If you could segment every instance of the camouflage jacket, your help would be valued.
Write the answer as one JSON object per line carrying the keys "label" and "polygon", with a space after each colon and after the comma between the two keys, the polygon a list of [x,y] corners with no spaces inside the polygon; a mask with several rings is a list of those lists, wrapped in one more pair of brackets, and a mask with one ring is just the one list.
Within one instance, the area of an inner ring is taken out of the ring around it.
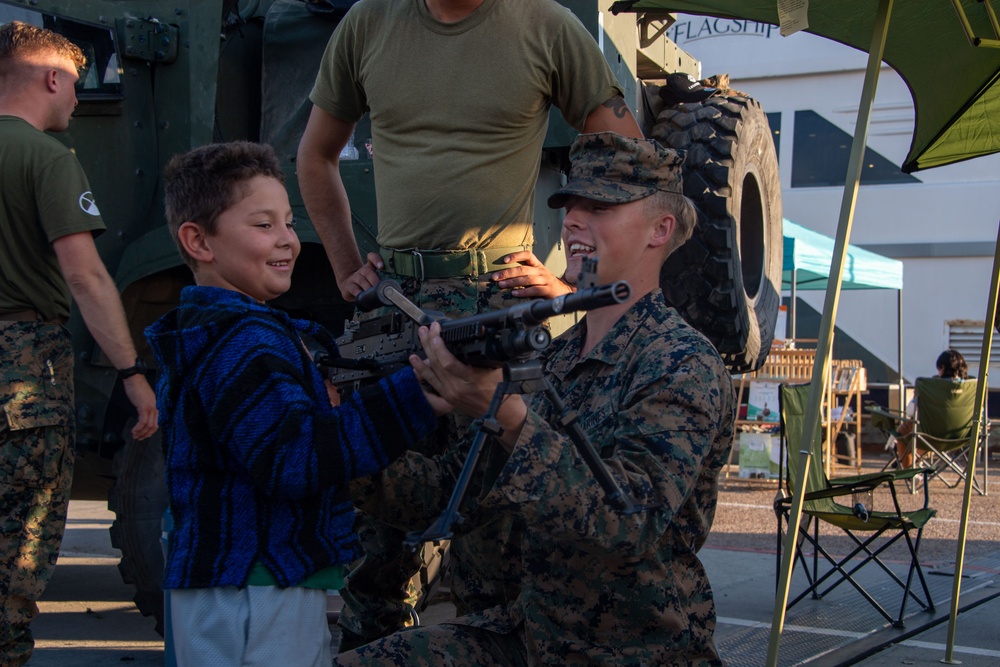
{"label": "camouflage jacket", "polygon": [[[510,457],[497,457],[500,447],[490,446],[479,496],[461,509],[470,530],[506,514],[519,526],[520,593],[512,603],[452,621],[507,633],[521,626],[531,664],[682,665],[721,665],[713,643],[715,612],[711,589],[697,552],[705,541],[717,507],[717,475],[727,459],[734,433],[735,401],[730,377],[713,346],[664,303],[660,290],[643,297],[584,359],[579,359],[587,321],[556,340],[546,353],[546,374],[570,409],[578,412],[579,423],[620,485],[644,505],[658,505],[656,509],[626,516],[609,506],[596,479],[567,435],[554,427],[550,406],[542,394],[531,397],[527,422]],[[440,507],[457,473],[448,458],[430,461],[411,454],[389,469],[406,483],[386,486],[382,491],[400,497],[380,499],[396,508],[421,502]],[[432,475],[430,486],[415,484],[416,475]]]}

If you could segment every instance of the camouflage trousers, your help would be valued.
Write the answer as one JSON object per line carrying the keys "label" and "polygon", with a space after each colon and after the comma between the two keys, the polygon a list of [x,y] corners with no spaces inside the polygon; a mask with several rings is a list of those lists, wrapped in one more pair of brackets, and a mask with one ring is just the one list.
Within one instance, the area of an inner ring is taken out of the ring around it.
{"label": "camouflage trousers", "polygon": [[437,667],[441,665],[474,665],[478,667],[525,667],[528,663],[522,625],[510,633],[502,634],[479,627],[446,623],[426,627],[408,628],[349,652],[337,654],[333,662],[334,667]]}
{"label": "camouflage trousers", "polygon": [[[358,510],[355,526],[366,553],[362,558],[351,566],[345,579],[345,587],[341,592],[344,603],[339,622],[342,633],[341,650],[347,650],[392,633],[413,623],[413,610],[419,595],[417,574],[422,564],[421,554],[413,554],[402,547],[404,533]],[[421,308],[439,311],[450,317],[475,314],[504,308],[520,301],[482,277],[460,277],[420,281],[415,278],[384,272],[381,277],[398,281],[404,293]],[[468,428],[471,420],[458,416],[448,416],[442,423],[436,435],[424,441],[417,450],[432,457],[453,445]],[[451,546],[453,556],[462,548],[453,542]],[[413,526],[412,530],[422,530],[427,526]],[[380,313],[360,315],[365,319]]]}
{"label": "camouflage trousers", "polygon": [[35,646],[28,626],[38,612],[37,602],[54,570],[64,531],[74,464],[73,377],[73,357],[68,331],[62,326],[41,323],[0,321],[0,463],[0,667],[25,664]]}

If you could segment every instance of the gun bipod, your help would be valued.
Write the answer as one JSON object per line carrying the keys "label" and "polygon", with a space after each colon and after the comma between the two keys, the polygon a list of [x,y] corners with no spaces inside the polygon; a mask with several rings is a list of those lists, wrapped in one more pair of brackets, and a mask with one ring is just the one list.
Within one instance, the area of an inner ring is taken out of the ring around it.
{"label": "gun bipod", "polygon": [[659,505],[641,505],[620,487],[578,423],[576,413],[567,409],[564,402],[544,375],[541,361],[535,358],[516,362],[508,362],[503,365],[503,380],[498,384],[486,413],[474,422],[476,432],[454,489],[447,505],[434,523],[424,531],[408,532],[403,544],[414,551],[423,543],[453,538],[452,526],[461,520],[458,510],[464,500],[472,475],[478,463],[487,435],[500,435],[503,431],[495,418],[504,397],[509,394],[528,394],[542,391],[559,416],[556,425],[568,435],[604,491],[608,503],[626,515],[656,509]]}

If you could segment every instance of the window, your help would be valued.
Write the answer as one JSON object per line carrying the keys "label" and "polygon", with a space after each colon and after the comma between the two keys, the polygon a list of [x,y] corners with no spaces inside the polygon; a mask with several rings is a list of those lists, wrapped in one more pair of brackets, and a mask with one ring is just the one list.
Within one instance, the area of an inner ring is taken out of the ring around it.
{"label": "window", "polygon": [[781,121],[781,112],[773,112],[771,113],[766,113],[767,120],[770,128],[775,149],[776,158],[780,161],[780,143]]}
{"label": "window", "polygon": [[78,98],[82,101],[95,100],[122,99],[123,95],[121,64],[113,30],[50,14],[44,14],[37,11],[14,7],[0,3],[0,24],[16,20],[48,29],[61,34],[81,48],[86,59],[86,65],[80,73],[80,78],[76,86]]}
{"label": "window", "polygon": [[[963,355],[970,369],[977,369],[976,374],[982,374],[978,370],[980,366],[983,340],[984,322],[980,321],[959,320],[946,322],[948,341],[948,348],[957,350]],[[994,333],[990,351],[990,366],[991,372],[1000,369],[1000,334]]]}
{"label": "window", "polygon": [[[843,186],[845,182],[853,137],[812,110],[795,111],[795,122],[793,144],[792,187]],[[921,182],[918,178],[902,172],[899,167],[873,150],[866,147],[864,163],[860,179],[862,185]]]}

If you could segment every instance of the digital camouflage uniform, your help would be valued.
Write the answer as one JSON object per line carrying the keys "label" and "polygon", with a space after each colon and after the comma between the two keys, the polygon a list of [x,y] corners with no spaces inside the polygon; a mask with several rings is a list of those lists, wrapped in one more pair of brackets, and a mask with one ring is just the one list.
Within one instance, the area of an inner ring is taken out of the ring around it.
{"label": "digital camouflage uniform", "polygon": [[[717,476],[731,449],[735,412],[732,382],[720,357],[708,341],[667,307],[658,289],[640,299],[582,360],[578,358],[586,335],[586,321],[557,339],[545,353],[546,375],[578,420],[618,483],[640,503],[658,508],[627,516],[608,506],[602,489],[566,434],[553,427],[551,409],[543,395],[531,395],[526,424],[509,458],[495,442],[486,446],[483,477],[462,506],[466,530],[509,516],[519,524],[520,593],[512,603],[428,628],[412,628],[337,657],[337,665],[422,665],[457,664],[480,665],[722,665],[714,646],[715,609],[710,586],[697,553],[707,538],[717,502]],[[374,487],[368,508],[404,524],[426,521],[445,505],[461,462],[452,451],[432,460],[410,452],[383,473],[385,483]]]}
{"label": "digital camouflage uniform", "polygon": [[[402,541],[406,532],[425,529],[428,523],[407,524],[394,528],[359,511],[355,527],[366,550],[365,556],[351,566],[341,593],[345,603],[339,619],[342,635],[341,650],[361,645],[367,639],[384,636],[412,623],[411,610],[417,601],[418,591],[413,579],[421,565],[420,554],[413,554],[403,548]],[[398,281],[404,294],[423,309],[438,311],[450,317],[459,317],[500,309],[519,301],[487,279],[488,275],[422,280],[382,271],[381,279]],[[478,544],[470,550],[458,542],[450,545],[450,569],[453,575],[452,597],[461,613],[494,605],[498,602],[493,587],[476,574],[480,569],[495,570],[504,567],[499,557],[503,535],[497,535],[491,547],[484,549]],[[449,443],[455,443],[466,430],[471,420],[450,415],[441,419],[441,427],[435,437],[424,441],[416,450],[430,456],[442,453]],[[356,504],[364,505],[371,488],[362,481],[352,483],[351,488]]]}
{"label": "digital camouflage uniform", "polygon": [[4,414],[0,416],[0,571],[11,574],[0,578],[0,667],[23,664],[31,654],[33,643],[29,624],[39,611],[36,603],[54,569],[62,539],[74,466],[73,439],[75,422],[72,418],[73,392],[73,358],[69,334],[63,326],[48,323],[0,321],[0,403]]}

